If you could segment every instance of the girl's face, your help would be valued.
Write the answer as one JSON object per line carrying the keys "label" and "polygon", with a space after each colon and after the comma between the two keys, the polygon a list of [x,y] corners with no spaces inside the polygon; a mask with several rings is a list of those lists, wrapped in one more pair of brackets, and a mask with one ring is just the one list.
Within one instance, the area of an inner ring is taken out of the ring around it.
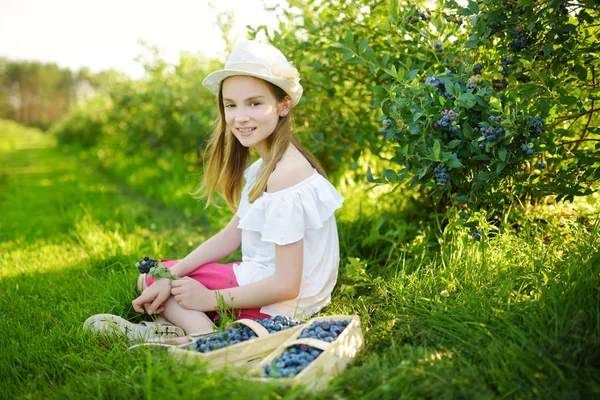
{"label": "girl's face", "polygon": [[248,76],[233,76],[223,80],[222,87],[223,103],[226,123],[241,144],[246,147],[253,147],[262,158],[267,152],[266,140],[273,132],[278,122],[280,117],[288,113],[291,106],[285,101],[278,104],[277,100],[268,88],[267,83],[260,79]]}

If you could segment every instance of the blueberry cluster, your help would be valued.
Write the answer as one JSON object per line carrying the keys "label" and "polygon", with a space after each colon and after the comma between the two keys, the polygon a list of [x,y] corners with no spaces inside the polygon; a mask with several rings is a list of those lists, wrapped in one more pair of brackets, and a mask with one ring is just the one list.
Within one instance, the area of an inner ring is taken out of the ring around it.
{"label": "blueberry cluster", "polygon": [[538,169],[543,169],[547,168],[547,164],[544,162],[540,162],[542,163],[537,163],[533,166]]}
{"label": "blueberry cluster", "polygon": [[265,365],[263,370],[265,376],[274,378],[287,377],[292,377],[298,374],[304,369],[315,359],[322,353],[322,350],[306,345],[296,345],[287,349],[270,364]]}
{"label": "blueberry cluster", "polygon": [[504,128],[498,125],[501,123],[502,119],[500,116],[489,116],[488,121],[489,127],[481,127],[480,132],[484,135],[485,139],[490,140],[488,141],[493,141],[503,136],[505,132]]}
{"label": "blueberry cluster", "polygon": [[443,46],[439,43],[435,43],[434,46],[434,48],[438,56],[438,57],[442,55],[443,51]]}
{"label": "blueberry cluster", "polygon": [[387,128],[389,128],[393,123],[394,122],[390,119],[388,118],[382,121],[383,128],[380,129],[380,133],[383,135],[387,134],[388,132]]}
{"label": "blueberry cluster", "polygon": [[469,234],[477,241],[480,241],[482,237],[481,233],[482,232],[477,229],[478,228],[472,227],[470,230]]}
{"label": "blueberry cluster", "polygon": [[453,101],[455,100],[455,97],[449,94],[446,90],[444,83],[434,75],[435,76],[427,77],[425,83],[431,86],[438,89],[438,94]]}
{"label": "blueberry cluster", "polygon": [[512,6],[508,0],[503,0],[501,4],[504,9],[504,10],[508,11],[512,9]]}
{"label": "blueberry cluster", "polygon": [[533,148],[533,144],[530,144],[530,146],[526,144],[522,144],[520,147],[523,152],[528,156],[532,155],[534,152],[532,146]]}
{"label": "blueberry cluster", "polygon": [[435,175],[437,184],[442,185],[444,185],[450,177],[448,173],[447,174],[447,169],[441,165],[438,165],[434,170]]}
{"label": "blueberry cluster", "polygon": [[458,131],[459,127],[455,123],[456,118],[457,114],[454,110],[445,110],[441,112],[441,119],[434,124],[434,128],[439,129],[443,129],[449,132],[453,133]]}
{"label": "blueberry cluster", "polygon": [[[258,337],[256,333],[251,329],[245,325],[240,327],[231,327],[225,330],[218,332],[206,337],[202,337],[192,344],[186,348],[195,350],[199,352],[205,353],[242,342]],[[275,316],[269,318],[255,320],[266,329],[269,333],[273,333],[293,327],[303,323],[303,321],[297,322],[286,316]]]}
{"label": "blueberry cluster", "polygon": [[321,321],[317,322],[306,328],[304,328],[298,338],[313,338],[326,341],[331,342],[336,339],[347,326],[348,326],[349,322],[347,319],[342,321]]}
{"label": "blueberry cluster", "polygon": [[456,16],[454,17],[450,16],[446,16],[445,18],[446,22],[450,23],[452,22],[458,25],[461,25],[463,21],[462,20],[462,19]]}
{"label": "blueberry cluster", "polygon": [[[264,366],[264,375],[270,377],[292,377],[298,374],[323,352],[320,350],[308,345],[301,344],[292,346],[285,350],[281,355],[274,359],[271,363]],[[350,321],[320,321],[304,329],[298,337],[301,338],[310,338],[322,340],[328,342],[334,341],[348,325]]]}
{"label": "blueberry cluster", "polygon": [[426,21],[430,20],[432,15],[430,11],[428,10],[423,11],[419,11],[417,8],[416,10],[417,15],[418,13],[418,17],[409,17],[406,21],[410,24],[414,24],[420,21],[421,20]]}
{"label": "blueberry cluster", "polygon": [[483,67],[481,63],[477,63],[473,68],[473,73],[476,75],[482,74],[481,73]]}
{"label": "blueberry cluster", "polygon": [[517,34],[516,38],[509,43],[509,47],[512,52],[518,52],[526,48],[530,41],[528,36],[524,33],[520,33],[518,34]]}
{"label": "blueberry cluster", "polygon": [[135,266],[139,269],[140,273],[144,274],[149,272],[151,268],[155,266],[156,265],[158,261],[153,259],[151,259],[147,256],[144,256],[141,260],[136,263]]}
{"label": "blueberry cluster", "polygon": [[502,74],[505,78],[509,76],[512,72],[512,71],[509,67],[509,65],[514,63],[515,62],[513,58],[512,57],[502,56],[502,61],[503,65]]}
{"label": "blueberry cluster", "polygon": [[492,85],[494,90],[499,91],[501,91],[507,88],[508,86],[508,82],[506,78],[500,79],[494,78],[492,81]]}
{"label": "blueberry cluster", "polygon": [[533,118],[529,117],[528,122],[529,132],[532,136],[537,137],[541,134],[544,127],[543,124],[542,117],[538,115],[539,116],[537,116]]}

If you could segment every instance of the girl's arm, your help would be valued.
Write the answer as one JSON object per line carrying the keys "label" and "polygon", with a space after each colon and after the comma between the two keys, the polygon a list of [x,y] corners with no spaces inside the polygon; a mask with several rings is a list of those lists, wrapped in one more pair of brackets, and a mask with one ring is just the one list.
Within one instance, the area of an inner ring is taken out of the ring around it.
{"label": "girl's arm", "polygon": [[251,284],[229,289],[214,291],[207,289],[196,281],[191,279],[178,280],[173,282],[172,293],[182,307],[199,311],[214,311],[218,310],[217,292],[222,297],[227,307],[237,309],[257,308],[298,297],[302,275],[303,257],[303,240],[294,243],[282,246],[276,245],[276,266],[274,275],[260,281]]}
{"label": "girl's arm", "polygon": [[[183,277],[193,271],[198,267],[207,263],[217,261],[227,256],[237,249],[241,243],[241,230],[237,228],[240,219],[235,215],[224,229],[203,243],[190,253],[182,260],[172,267],[171,271],[179,277]],[[148,314],[160,313],[163,309],[162,304],[168,299],[171,294],[171,286],[168,279],[158,279],[137,298],[131,302],[136,312],[144,313],[143,305]]]}

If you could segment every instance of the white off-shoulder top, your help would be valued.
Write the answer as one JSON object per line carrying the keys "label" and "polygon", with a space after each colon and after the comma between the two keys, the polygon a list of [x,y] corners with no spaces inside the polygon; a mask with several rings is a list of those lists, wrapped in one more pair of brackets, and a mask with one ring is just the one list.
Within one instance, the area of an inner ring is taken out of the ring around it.
{"label": "white off-shoulder top", "polygon": [[240,219],[238,226],[242,231],[242,263],[234,265],[234,273],[240,286],[249,284],[265,279],[275,273],[275,245],[286,245],[303,239],[303,270],[299,296],[295,299],[262,307],[261,312],[271,315],[284,315],[297,318],[305,318],[317,312],[329,303],[337,278],[339,263],[339,241],[334,211],[342,206],[344,199],[330,182],[315,170],[314,174],[300,183],[280,191],[262,194],[252,205],[247,198],[256,178],[263,159],[259,159],[244,171],[246,183],[242,191],[240,203],[236,214]]}

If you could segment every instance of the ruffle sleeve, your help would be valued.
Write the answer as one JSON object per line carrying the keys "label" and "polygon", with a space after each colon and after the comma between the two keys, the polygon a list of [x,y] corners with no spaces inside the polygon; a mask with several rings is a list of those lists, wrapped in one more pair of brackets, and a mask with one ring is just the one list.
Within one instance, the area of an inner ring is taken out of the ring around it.
{"label": "ruffle sleeve", "polygon": [[319,174],[315,174],[299,184],[277,192],[265,193],[252,204],[245,204],[239,210],[240,221],[238,225],[240,229],[259,232],[263,241],[272,242],[278,245],[283,245],[297,242],[303,238],[306,230],[321,228],[328,219],[333,215],[334,211],[342,206],[344,199],[330,182]]}

